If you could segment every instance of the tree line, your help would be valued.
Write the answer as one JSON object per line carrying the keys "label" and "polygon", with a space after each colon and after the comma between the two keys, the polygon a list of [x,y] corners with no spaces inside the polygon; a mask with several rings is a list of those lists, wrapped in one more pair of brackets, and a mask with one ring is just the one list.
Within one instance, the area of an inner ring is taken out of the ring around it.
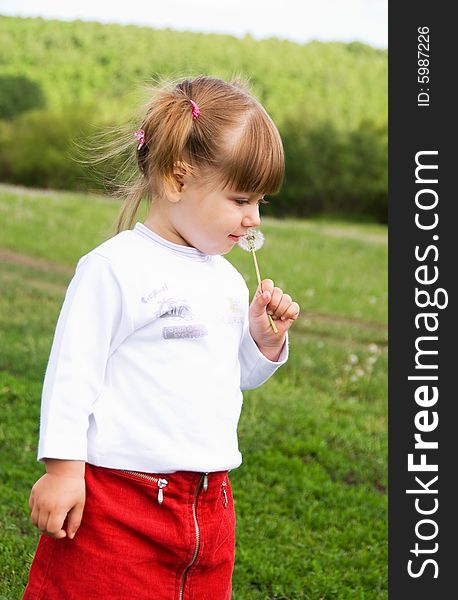
{"label": "tree line", "polygon": [[283,189],[263,214],[306,216],[321,212],[357,213],[386,223],[387,212],[387,52],[358,42],[312,42],[301,44],[275,38],[256,40],[248,35],[241,39],[228,35],[195,33],[78,21],[67,22],[37,18],[0,17],[2,48],[0,59],[0,180],[24,185],[65,189],[99,189],[102,184],[98,175],[72,159],[72,144],[88,140],[97,132],[126,122],[144,98],[142,87],[158,76],[192,76],[203,73],[229,79],[236,73],[248,77],[254,94],[263,104],[278,126],[284,143],[286,156],[286,175]]}

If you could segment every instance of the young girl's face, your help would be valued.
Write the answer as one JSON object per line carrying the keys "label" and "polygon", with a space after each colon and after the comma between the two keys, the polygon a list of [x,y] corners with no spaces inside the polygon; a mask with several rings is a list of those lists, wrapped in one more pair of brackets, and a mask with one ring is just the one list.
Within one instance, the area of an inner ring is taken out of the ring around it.
{"label": "young girl's face", "polygon": [[161,231],[163,236],[167,233],[169,240],[179,244],[191,246],[208,255],[225,254],[231,250],[237,242],[240,236],[244,235],[252,228],[260,225],[259,204],[263,197],[262,194],[245,193],[227,189],[217,189],[211,184],[203,184],[201,179],[195,178],[186,175],[181,178],[181,191],[171,196],[166,204],[167,220],[166,229]]}

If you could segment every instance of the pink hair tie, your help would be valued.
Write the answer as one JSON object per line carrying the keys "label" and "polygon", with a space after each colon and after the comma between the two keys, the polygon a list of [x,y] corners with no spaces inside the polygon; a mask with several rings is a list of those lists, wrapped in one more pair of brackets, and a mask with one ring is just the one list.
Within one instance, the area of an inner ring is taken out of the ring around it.
{"label": "pink hair tie", "polygon": [[197,104],[193,101],[191,99],[192,109],[192,119],[195,120],[197,119],[200,114],[200,109]]}
{"label": "pink hair tie", "polygon": [[137,150],[140,150],[145,143],[145,133],[143,129],[140,129],[136,131],[135,130],[134,135],[139,143],[138,142]]}

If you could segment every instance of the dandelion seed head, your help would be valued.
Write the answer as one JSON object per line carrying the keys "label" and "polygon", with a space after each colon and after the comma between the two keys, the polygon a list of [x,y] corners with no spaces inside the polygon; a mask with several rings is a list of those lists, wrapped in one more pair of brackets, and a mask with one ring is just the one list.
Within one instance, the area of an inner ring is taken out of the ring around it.
{"label": "dandelion seed head", "polygon": [[251,229],[248,233],[240,238],[237,243],[239,247],[248,252],[255,251],[259,250],[263,245],[264,241],[264,236],[260,230]]}

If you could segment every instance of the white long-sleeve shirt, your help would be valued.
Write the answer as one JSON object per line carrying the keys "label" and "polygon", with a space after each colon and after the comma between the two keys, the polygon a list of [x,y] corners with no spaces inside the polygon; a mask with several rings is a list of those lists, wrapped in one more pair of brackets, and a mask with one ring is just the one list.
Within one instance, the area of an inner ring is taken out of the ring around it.
{"label": "white long-sleeve shirt", "polygon": [[166,473],[179,470],[206,471],[230,470],[240,465],[242,458],[238,448],[237,427],[242,405],[242,390],[260,386],[288,359],[287,339],[277,363],[269,360],[260,352],[249,332],[248,317],[249,296],[247,286],[238,271],[223,257],[206,255],[195,248],[174,244],[158,236],[143,224],[137,223],[134,229],[121,232],[82,257],[70,282],[57,324],[43,386],[38,459],[53,458],[80,460],[104,467]]}

